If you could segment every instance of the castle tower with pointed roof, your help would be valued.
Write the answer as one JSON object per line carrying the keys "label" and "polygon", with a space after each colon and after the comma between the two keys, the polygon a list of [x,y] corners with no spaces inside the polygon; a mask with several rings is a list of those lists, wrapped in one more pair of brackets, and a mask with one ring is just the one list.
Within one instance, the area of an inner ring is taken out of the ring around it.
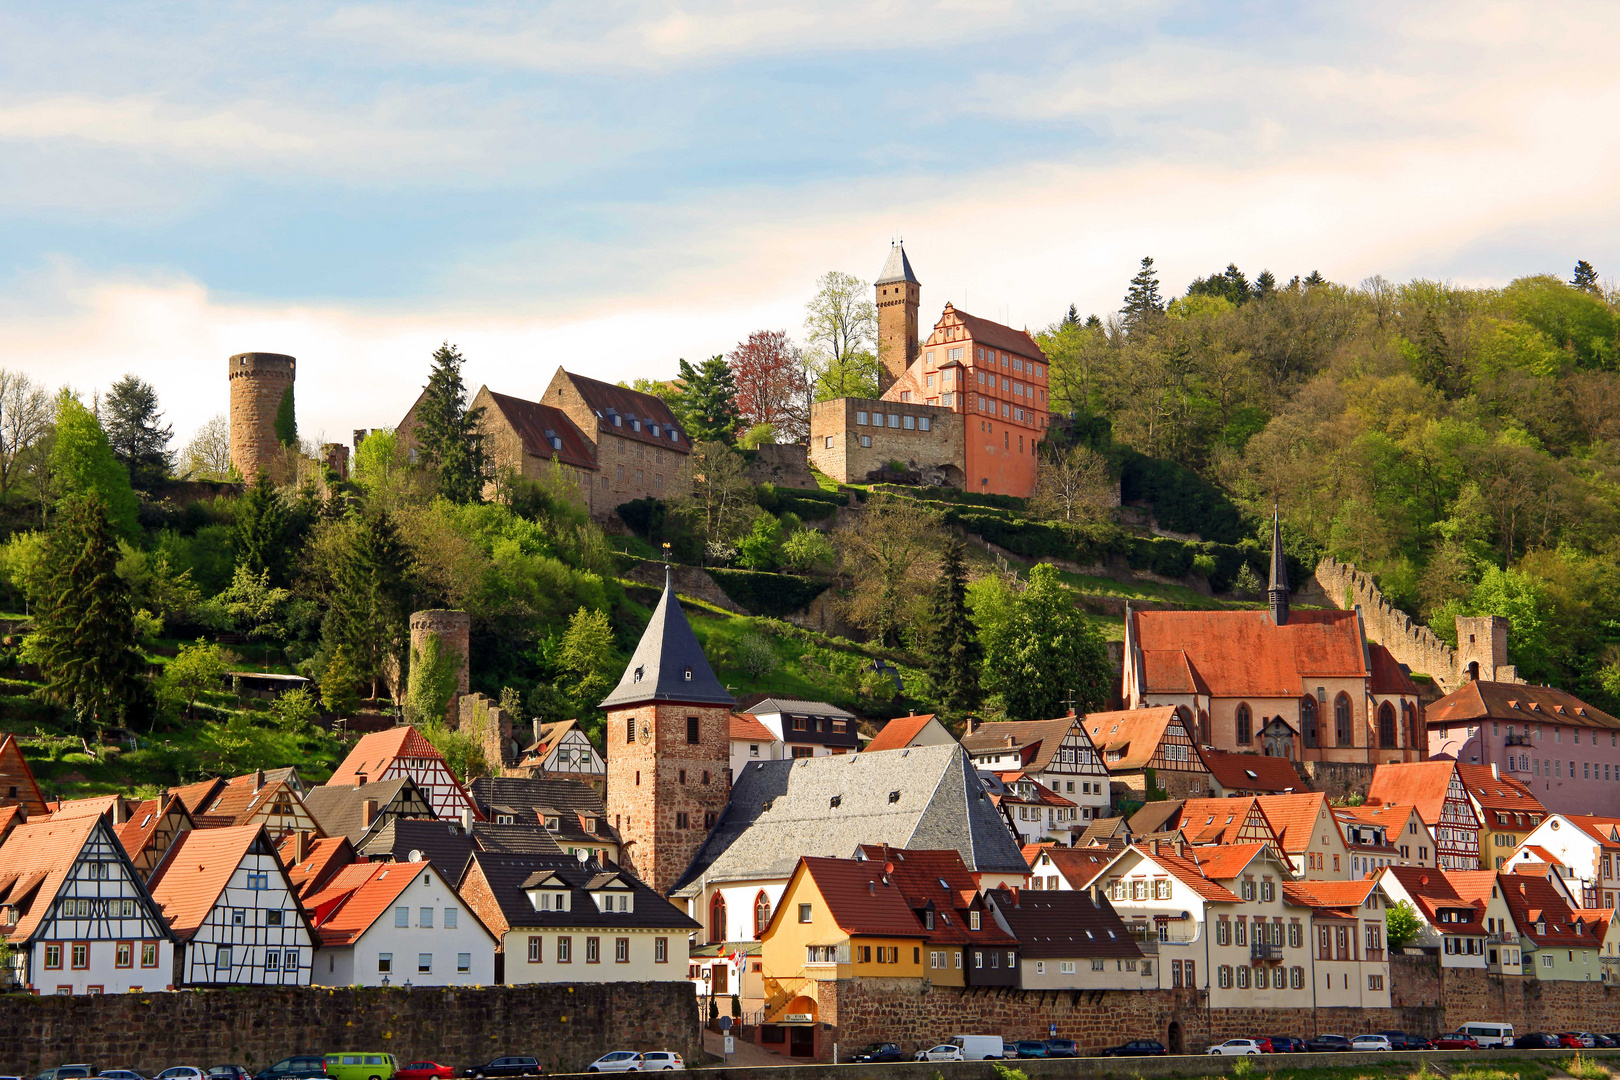
{"label": "castle tower with pointed roof", "polygon": [[918,354],[920,283],[913,272],[901,242],[894,242],[887,261],[874,286],[879,326],[878,330],[879,390],[880,396],[905,373]]}
{"label": "castle tower with pointed roof", "polygon": [[693,859],[729,799],[729,720],[734,699],[714,674],[676,597],[668,567],[663,595],[618,685],[600,705],[606,710],[607,811],[621,837],[621,863],[661,894],[667,894]]}

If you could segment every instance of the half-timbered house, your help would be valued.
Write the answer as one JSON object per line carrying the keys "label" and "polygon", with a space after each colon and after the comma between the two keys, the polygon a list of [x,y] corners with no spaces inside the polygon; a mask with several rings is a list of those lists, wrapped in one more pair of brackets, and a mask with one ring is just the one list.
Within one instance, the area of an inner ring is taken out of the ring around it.
{"label": "half-timbered house", "polygon": [[1084,717],[1084,725],[1113,780],[1122,783],[1139,796],[1146,793],[1147,772],[1153,770],[1158,787],[1171,798],[1203,797],[1210,792],[1211,779],[1181,712],[1176,707],[1160,706],[1121,711],[1092,713]]}
{"label": "half-timbered house", "polygon": [[0,847],[0,926],[12,951],[12,979],[41,994],[91,994],[172,989],[174,938],[109,823],[98,813],[20,825]]}
{"label": "half-timbered house", "polygon": [[1080,716],[1067,716],[1051,720],[1015,722],[973,723],[960,742],[973,758],[976,769],[1003,774],[1019,772],[1071,801],[1078,809],[1077,820],[1082,823],[1106,814],[1110,801],[1110,771],[1102,760]]}
{"label": "half-timbered house", "polygon": [[524,751],[518,767],[534,769],[543,774],[595,780],[606,780],[606,762],[575,719],[548,724],[534,721],[533,741]]}
{"label": "half-timbered house", "polygon": [[331,785],[364,785],[382,780],[409,777],[424,794],[438,819],[461,820],[465,811],[471,811],[476,820],[483,820],[468,793],[455,778],[440,752],[412,727],[407,725],[368,734],[360,739],[327,783]]}
{"label": "half-timbered house", "polygon": [[1378,765],[1369,787],[1366,800],[1369,805],[1414,805],[1435,839],[1437,867],[1442,870],[1480,870],[1480,822],[1457,770],[1457,763],[1449,759],[1423,762]]}
{"label": "half-timbered house", "polygon": [[261,770],[229,780],[215,790],[199,811],[191,811],[196,828],[214,828],[262,824],[274,843],[299,830],[319,830],[315,819],[305,807],[297,786],[291,777],[273,775]]}
{"label": "half-timbered house", "polygon": [[29,817],[42,818],[49,812],[42,794],[15,738],[8,734],[0,738],[0,806],[18,805],[23,807]]}
{"label": "half-timbered house", "polygon": [[194,824],[183,803],[176,797],[170,795],[157,799],[146,800],[134,806],[127,820],[116,828],[117,836],[143,878],[148,878],[179,835],[194,828]]}
{"label": "half-timbered house", "polygon": [[286,872],[261,824],[215,829],[189,830],[178,835],[150,879],[149,888],[177,939],[174,983],[183,986],[255,985],[308,985],[311,979],[315,937]]}
{"label": "half-timbered house", "polygon": [[432,819],[435,815],[428,797],[407,775],[359,786],[328,784],[311,788],[304,804],[325,836],[346,836],[357,849],[362,849],[383,827],[399,818]]}

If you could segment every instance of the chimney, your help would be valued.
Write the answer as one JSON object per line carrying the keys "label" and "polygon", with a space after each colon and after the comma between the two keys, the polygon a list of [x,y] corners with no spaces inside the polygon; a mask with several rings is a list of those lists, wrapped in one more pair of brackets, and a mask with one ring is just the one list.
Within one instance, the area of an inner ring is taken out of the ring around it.
{"label": "chimney", "polygon": [[374,798],[368,798],[363,800],[362,805],[362,827],[369,828],[375,820],[378,809],[378,801]]}
{"label": "chimney", "polygon": [[461,822],[464,833],[470,834],[473,827],[474,819],[473,810],[469,807],[464,807],[461,812]]}
{"label": "chimney", "polygon": [[537,718],[532,721],[533,737],[534,744],[538,745],[540,743],[543,723],[541,719]]}
{"label": "chimney", "polygon": [[1008,748],[1013,748],[1016,744],[1015,736],[1010,736],[1005,737],[1005,746]]}
{"label": "chimney", "polygon": [[976,716],[971,715],[967,718],[966,727],[966,734],[973,734],[978,730],[982,723]]}
{"label": "chimney", "polygon": [[1491,765],[1491,771],[1493,780],[1500,780],[1500,768],[1498,763],[1494,762]]}
{"label": "chimney", "polygon": [[295,855],[294,864],[300,864],[309,858],[313,837],[313,830],[300,830],[295,833]]}
{"label": "chimney", "polygon": [[111,811],[111,824],[116,826],[124,823],[127,819],[128,807],[125,800],[122,796],[116,796],[112,804]]}
{"label": "chimney", "polygon": [[265,778],[262,767],[255,770],[254,779],[254,789],[257,793],[264,786]]}
{"label": "chimney", "polygon": [[361,787],[365,786],[367,782],[367,776],[363,773],[358,773],[356,779],[356,786]]}

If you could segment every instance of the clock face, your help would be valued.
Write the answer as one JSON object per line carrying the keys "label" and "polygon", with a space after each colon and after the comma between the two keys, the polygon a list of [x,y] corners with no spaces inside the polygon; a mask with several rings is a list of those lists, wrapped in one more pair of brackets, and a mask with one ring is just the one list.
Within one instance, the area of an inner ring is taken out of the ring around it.
{"label": "clock face", "polygon": [[641,725],[640,736],[642,742],[650,742],[650,727],[644,720]]}

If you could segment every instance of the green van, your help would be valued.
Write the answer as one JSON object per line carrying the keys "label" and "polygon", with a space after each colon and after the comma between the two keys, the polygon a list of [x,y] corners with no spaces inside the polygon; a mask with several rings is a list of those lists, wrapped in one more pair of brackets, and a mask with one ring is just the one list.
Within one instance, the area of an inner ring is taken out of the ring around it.
{"label": "green van", "polygon": [[396,1059],[390,1053],[345,1052],[326,1054],[324,1058],[325,1074],[335,1080],[390,1080],[399,1067]]}

